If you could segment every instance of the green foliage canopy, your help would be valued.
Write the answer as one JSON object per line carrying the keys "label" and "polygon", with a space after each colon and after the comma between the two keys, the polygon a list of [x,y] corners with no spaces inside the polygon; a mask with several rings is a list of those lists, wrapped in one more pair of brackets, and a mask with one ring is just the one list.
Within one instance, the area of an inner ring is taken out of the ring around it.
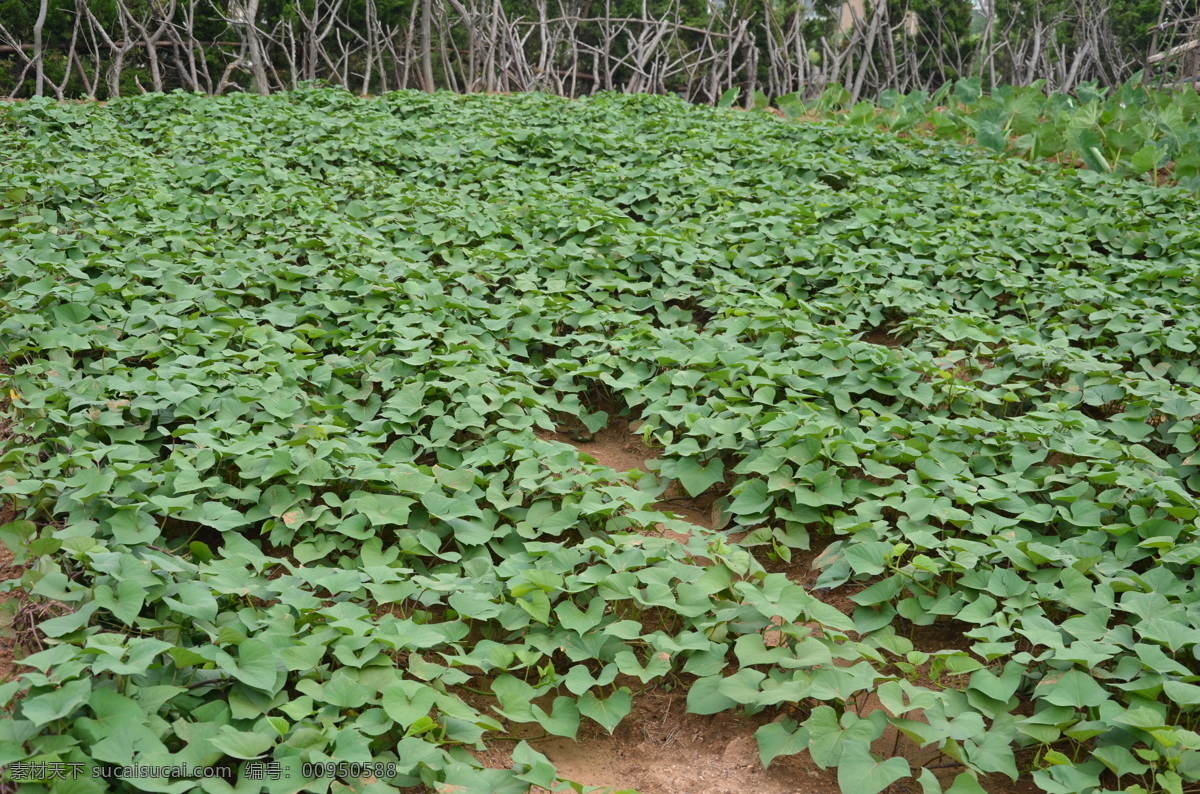
{"label": "green foliage canopy", "polygon": [[[21,679],[0,685],[0,754],[9,762],[225,766],[243,790],[295,791],[308,762],[395,762],[397,771],[370,790],[442,784],[503,793],[553,784],[554,768],[528,745],[517,746],[512,770],[483,770],[467,751],[526,722],[572,738],[585,718],[611,731],[646,685],[687,686],[690,712],[763,714],[762,760],[805,751],[852,792],[874,792],[910,775],[928,792],[941,788],[933,771],[872,754],[889,725],[963,765],[950,791],[978,791],[985,776],[1030,774],[1043,791],[1096,793],[1152,775],[1171,791],[1200,781],[1199,687],[1200,433],[1200,291],[1194,279],[1200,224],[1194,195],[1102,174],[1035,165],[950,142],[902,139],[864,124],[787,124],[764,114],[697,107],[664,97],[602,95],[588,100],[400,93],[369,100],[308,88],[271,97],[171,95],[78,106],[36,101],[0,108],[0,322],[14,439],[0,454],[0,492],[23,512],[0,536],[28,569],[18,582],[35,601],[55,605]],[[572,424],[595,431],[625,418],[661,453],[646,472],[615,472],[551,433]],[[694,527],[660,501],[671,481],[716,500],[718,529]],[[825,546],[814,583],[788,561],[817,541]],[[153,790],[226,792],[218,780],[156,780]],[[249,781],[247,764],[270,758],[284,767],[282,781]],[[941,644],[924,628],[946,622],[965,643]],[[869,692],[885,709],[863,714],[854,705]],[[105,791],[89,774],[74,790]]]}

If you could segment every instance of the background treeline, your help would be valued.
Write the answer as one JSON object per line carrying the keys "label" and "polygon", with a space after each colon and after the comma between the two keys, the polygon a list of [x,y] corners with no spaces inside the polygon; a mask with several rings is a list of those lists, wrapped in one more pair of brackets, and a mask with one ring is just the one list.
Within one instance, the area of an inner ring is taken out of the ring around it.
{"label": "background treeline", "polygon": [[0,97],[104,98],[137,92],[181,89],[217,94],[235,90],[267,93],[318,78],[366,94],[401,88],[465,91],[544,91],[576,96],[603,90],[677,93],[694,102],[712,102],[733,86],[745,96],[818,95],[834,82],[845,87],[853,102],[889,91],[930,91],[963,77],[978,77],[984,86],[1043,82],[1047,90],[1072,91],[1084,82],[1115,86],[1141,70],[1162,83],[1194,82],[1200,69],[1200,0],[585,0],[0,0]]}

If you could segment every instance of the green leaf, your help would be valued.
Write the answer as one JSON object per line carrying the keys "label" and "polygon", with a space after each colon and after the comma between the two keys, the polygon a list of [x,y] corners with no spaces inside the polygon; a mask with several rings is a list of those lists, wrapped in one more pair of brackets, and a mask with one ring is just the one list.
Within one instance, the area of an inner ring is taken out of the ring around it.
{"label": "green leaf", "polygon": [[421,500],[423,505],[429,510],[430,514],[442,519],[460,518],[474,514],[477,509],[473,500],[463,497],[449,497],[439,491],[431,491],[422,495]]}
{"label": "green leaf", "polygon": [[985,121],[980,123],[977,133],[977,141],[979,145],[998,154],[1004,153],[1008,147],[1008,138],[1003,129],[997,123]]}
{"label": "green leaf", "polygon": [[218,734],[209,738],[209,742],[217,749],[229,756],[240,759],[254,759],[260,756],[273,746],[274,741],[268,736],[251,732],[242,732],[225,725]]}
{"label": "green leaf", "polygon": [[720,458],[713,459],[706,466],[691,458],[682,458],[676,462],[674,469],[674,476],[678,478],[681,485],[690,496],[698,496],[706,491],[712,486],[724,480],[724,465]]}
{"label": "green leaf", "polygon": [[1087,167],[1091,170],[1103,173],[1109,173],[1112,169],[1102,153],[1103,143],[1094,130],[1084,129],[1076,133],[1075,142],[1076,150]]}
{"label": "green leaf", "polygon": [[879,761],[860,745],[856,744],[847,747],[842,754],[838,767],[838,782],[842,792],[853,792],[857,794],[876,794],[901,778],[908,777],[911,773],[908,760],[898,757]]}
{"label": "green leaf", "polygon": [[221,532],[225,532],[245,526],[249,523],[243,514],[221,503],[209,501],[200,506],[184,511],[180,514],[181,518],[214,528]]}
{"label": "green leaf", "polygon": [[236,659],[223,651],[217,651],[215,658],[218,667],[249,687],[273,694],[277,691],[277,672],[276,655],[269,645],[256,638],[250,638],[237,645],[237,655]]}
{"label": "green leaf", "polygon": [[368,687],[364,686],[339,669],[321,689],[321,694],[325,702],[346,709],[359,709],[366,704],[372,692]]}
{"label": "green leaf", "polygon": [[759,686],[765,678],[765,674],[754,669],[744,668],[720,681],[718,692],[738,704],[747,705],[756,705],[761,694]]}
{"label": "green leaf", "polygon": [[407,728],[420,718],[426,716],[435,704],[437,697],[436,691],[427,685],[407,679],[403,679],[390,684],[383,692],[381,705],[385,713],[402,728]]}
{"label": "green leaf", "polygon": [[403,525],[409,518],[409,507],[414,504],[414,500],[406,497],[391,495],[357,492],[347,499],[345,503],[367,516],[373,526]]}
{"label": "green leaf", "polygon": [[577,705],[580,713],[596,722],[607,730],[611,734],[617,725],[629,712],[632,706],[631,691],[626,687],[621,687],[613,693],[610,697],[602,699],[597,697],[590,691],[583,694],[579,699]]}
{"label": "green leaf", "polygon": [[553,703],[550,715],[534,703],[531,710],[539,725],[550,734],[575,739],[580,723],[580,712],[575,699],[564,696],[558,696]]}
{"label": "green leaf", "polygon": [[593,598],[588,605],[586,613],[582,611],[571,600],[563,600],[555,608],[555,613],[563,627],[579,634],[584,634],[600,624],[605,608],[606,602],[601,598]]}
{"label": "green leaf", "polygon": [[794,721],[787,719],[782,722],[772,722],[762,726],[754,733],[759,749],[760,759],[764,767],[769,767],[773,760],[782,755],[793,755],[801,752],[807,748],[808,740],[808,734],[806,729],[798,726]]}
{"label": "green leaf", "polygon": [[775,101],[787,120],[793,121],[801,117],[805,113],[805,108],[801,97],[799,93],[793,93],[776,97]]}
{"label": "green leaf", "polygon": [[199,562],[209,562],[213,560],[215,556],[207,544],[197,541],[193,541],[189,543],[189,548],[194,559]]}
{"label": "green leaf", "polygon": [[27,547],[30,540],[36,535],[37,527],[33,522],[22,520],[8,523],[0,527],[0,541],[13,557],[13,561],[19,565],[24,564],[28,558]]}
{"label": "green leaf", "polygon": [[740,517],[745,516],[747,520],[751,520],[764,513],[773,501],[768,492],[767,482],[760,480],[751,480],[744,483],[736,496],[728,510],[733,514]]}
{"label": "green leaf", "polygon": [[78,631],[89,624],[91,616],[101,605],[95,601],[81,607],[73,613],[43,621],[38,624],[38,630],[47,637],[56,638]]}
{"label": "green leaf", "polygon": [[715,714],[733,708],[739,705],[733,699],[720,692],[720,688],[723,678],[720,674],[697,679],[688,690],[687,703],[687,713],[704,715]]}
{"label": "green leaf", "polygon": [[970,683],[970,688],[980,692],[992,699],[1004,703],[1008,702],[1013,696],[1022,683],[1023,673],[1023,667],[1015,662],[1009,662],[1005,666],[1001,676],[997,677],[985,669],[978,670],[971,674]]}
{"label": "green leaf", "polygon": [[1091,753],[1092,757],[1098,759],[1115,774],[1119,776],[1130,775],[1141,775],[1150,770],[1150,766],[1141,762],[1135,758],[1128,748],[1120,745],[1107,745],[1094,748]]}
{"label": "green leaf", "polygon": [[1200,705],[1200,686],[1176,681],[1165,681],[1163,684],[1163,690],[1166,695],[1177,704],[1189,706]]}
{"label": "green leaf", "polygon": [[522,739],[513,750],[511,756],[517,771],[516,778],[547,790],[552,790],[556,788],[557,774],[553,765],[548,758],[535,750]]}
{"label": "green leaf", "polygon": [[980,737],[964,742],[967,758],[975,769],[983,773],[998,772],[1003,773],[1015,781],[1019,775],[1011,743],[1014,737],[1012,728],[1007,726],[1002,729],[994,725],[992,730]]}
{"label": "green leaf", "polygon": [[91,692],[91,682],[87,680],[77,680],[66,683],[59,689],[46,693],[28,697],[21,701],[20,707],[23,718],[30,721],[38,727],[70,715],[85,702]]}
{"label": "green leaf", "polygon": [[1076,670],[1072,670],[1060,676],[1048,675],[1037,685],[1036,694],[1042,699],[1057,706],[1072,706],[1080,708],[1095,707],[1109,699],[1102,687],[1086,674]]}
{"label": "green leaf", "polygon": [[828,706],[818,706],[803,724],[808,731],[809,739],[809,752],[815,763],[822,768],[834,767],[839,765],[844,754],[852,749],[858,750],[865,754],[869,754],[870,745],[880,731],[871,720],[857,718],[854,714],[846,715],[844,728],[839,722],[833,709]]}
{"label": "green leaf", "polygon": [[1142,175],[1157,167],[1160,157],[1158,149],[1153,145],[1147,145],[1131,156],[1128,162],[1131,172],[1135,175]]}
{"label": "green leaf", "polygon": [[949,789],[947,789],[945,794],[987,794],[986,791],[972,774],[964,772],[957,775],[953,780]]}

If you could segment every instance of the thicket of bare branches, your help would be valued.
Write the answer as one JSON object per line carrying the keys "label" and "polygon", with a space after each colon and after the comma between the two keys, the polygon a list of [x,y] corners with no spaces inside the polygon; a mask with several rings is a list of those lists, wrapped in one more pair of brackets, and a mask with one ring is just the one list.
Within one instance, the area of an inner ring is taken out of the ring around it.
{"label": "thicket of bare branches", "polygon": [[[760,8],[729,2],[711,7],[705,25],[686,22],[677,0],[658,13],[618,14],[609,0],[530,0],[526,13],[515,17],[497,0],[415,0],[406,19],[383,19],[374,0],[365,0],[365,20],[350,21],[344,0],[307,0],[287,18],[263,19],[256,0],[116,0],[116,17],[104,24],[87,0],[75,0],[70,38],[49,42],[42,36],[48,0],[41,0],[30,41],[21,41],[0,23],[0,58],[8,58],[11,77],[5,85],[10,96],[117,96],[132,83],[140,91],[182,89],[215,94],[239,89],[265,93],[295,87],[300,81],[320,79],[364,94],[404,88],[499,92],[543,91],[577,97],[603,90],[676,93],[694,102],[714,102],[730,86],[775,97],[795,92],[810,98],[834,82],[844,86],[854,101],[888,90],[929,90],[960,76],[980,76],[986,84],[1026,84],[1042,79],[1050,89],[1069,91],[1086,81],[1114,85],[1147,68],[1174,80],[1193,81],[1200,66],[1200,18],[1187,0],[1164,0],[1150,53],[1131,53],[1122,48],[1112,32],[1105,0],[1076,0],[1055,16],[1001,21],[991,0],[982,3],[983,29],[966,41],[946,46],[953,33],[937,13],[922,21],[885,3],[850,5],[850,24],[822,26],[793,5],[786,13],[768,0]],[[224,22],[225,33],[216,40],[200,40],[196,20],[215,14]],[[1058,33],[1065,25],[1073,32],[1066,44]]]}

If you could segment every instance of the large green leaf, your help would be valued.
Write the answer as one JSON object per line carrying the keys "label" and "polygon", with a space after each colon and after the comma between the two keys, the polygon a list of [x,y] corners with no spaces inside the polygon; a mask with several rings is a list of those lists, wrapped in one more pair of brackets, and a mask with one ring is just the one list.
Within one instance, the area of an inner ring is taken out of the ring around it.
{"label": "large green leaf", "polygon": [[276,652],[265,642],[255,638],[249,638],[237,646],[236,658],[223,651],[218,651],[215,657],[218,667],[246,685],[272,694],[277,691],[277,671]]}
{"label": "large green leaf", "polygon": [[1103,688],[1090,676],[1078,670],[1071,670],[1061,675],[1049,675],[1038,684],[1036,692],[1041,699],[1058,706],[1095,707],[1106,701],[1108,697]]}
{"label": "large green leaf", "polygon": [[610,733],[614,730],[616,726],[629,712],[632,706],[631,692],[627,687],[621,687],[606,698],[600,698],[589,691],[578,699],[578,711],[598,723]]}
{"label": "large green leaf", "polygon": [[782,755],[794,755],[806,749],[808,742],[808,734],[806,728],[798,727],[791,719],[784,722],[772,722],[762,726],[754,733],[758,744],[760,759],[765,767],[769,767],[773,760]]}
{"label": "large green leaf", "polygon": [[892,758],[881,761],[874,757],[860,745],[853,745],[845,748],[838,766],[838,783],[843,792],[860,792],[864,794],[876,794],[902,778],[909,776],[910,770],[908,761],[903,758]]}
{"label": "large green leaf", "polygon": [[405,679],[394,682],[383,691],[382,700],[382,707],[387,716],[403,728],[407,728],[419,719],[427,715],[437,699],[437,692],[430,687],[415,681]]}

